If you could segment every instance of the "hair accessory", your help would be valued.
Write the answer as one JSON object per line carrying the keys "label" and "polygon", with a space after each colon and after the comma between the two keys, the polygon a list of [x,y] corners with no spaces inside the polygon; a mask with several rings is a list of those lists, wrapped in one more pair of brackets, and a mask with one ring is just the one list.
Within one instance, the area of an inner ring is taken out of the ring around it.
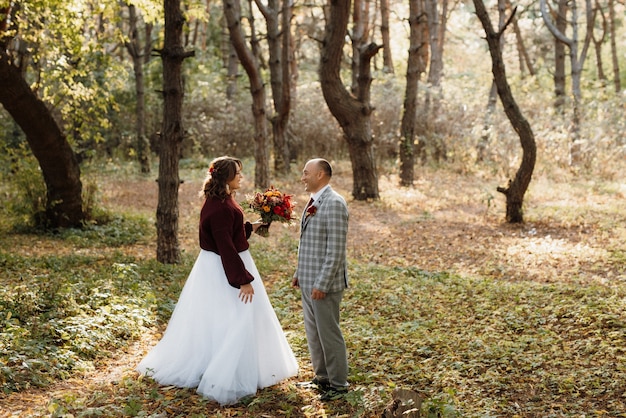
{"label": "hair accessory", "polygon": [[210,173],[208,174],[213,174],[215,170],[215,168],[212,164],[209,168],[208,172]]}

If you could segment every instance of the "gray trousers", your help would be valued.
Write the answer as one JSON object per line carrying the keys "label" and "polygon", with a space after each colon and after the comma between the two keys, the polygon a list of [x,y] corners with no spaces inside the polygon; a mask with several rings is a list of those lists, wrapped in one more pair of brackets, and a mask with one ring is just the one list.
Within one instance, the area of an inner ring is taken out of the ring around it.
{"label": "gray trousers", "polygon": [[338,388],[347,387],[348,367],[346,345],[339,324],[340,310],[339,306],[343,296],[344,291],[328,293],[324,299],[316,300],[311,299],[311,289],[302,289],[301,294],[306,335],[313,368],[316,375],[319,379],[328,380],[333,387]]}

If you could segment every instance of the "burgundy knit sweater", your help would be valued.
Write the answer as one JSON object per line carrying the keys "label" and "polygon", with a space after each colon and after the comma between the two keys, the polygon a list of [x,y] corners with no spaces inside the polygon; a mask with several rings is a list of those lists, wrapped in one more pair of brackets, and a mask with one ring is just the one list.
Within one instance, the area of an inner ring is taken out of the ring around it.
{"label": "burgundy knit sweater", "polygon": [[237,289],[255,279],[246,269],[238,253],[249,249],[248,239],[252,231],[252,225],[248,222],[244,223],[244,217],[242,209],[231,197],[222,201],[216,198],[210,198],[205,200],[200,217],[199,236],[200,246],[203,250],[214,252],[220,256],[229,284]]}

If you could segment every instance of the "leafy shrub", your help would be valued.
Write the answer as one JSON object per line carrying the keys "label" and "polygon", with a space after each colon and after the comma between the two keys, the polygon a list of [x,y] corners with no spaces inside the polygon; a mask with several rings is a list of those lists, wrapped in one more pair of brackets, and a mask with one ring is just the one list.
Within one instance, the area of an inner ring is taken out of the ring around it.
{"label": "leafy shrub", "polygon": [[0,266],[4,272],[0,288],[0,382],[5,393],[34,386],[44,386],[54,380],[66,378],[75,371],[93,368],[94,362],[122,347],[140,336],[144,326],[153,322],[157,313],[167,318],[171,314],[173,303],[163,303],[157,309],[153,285],[162,279],[168,280],[169,286],[159,285],[159,291],[175,300],[182,279],[177,280],[179,274],[184,274],[185,270],[150,261],[139,264],[132,258],[116,252],[111,255],[102,254],[100,249],[135,243],[145,238],[146,220],[117,217],[106,226],[91,225],[82,230],[63,230],[61,234],[47,239],[64,240],[61,246],[71,243],[76,248],[99,248],[99,255],[87,255],[73,254],[33,258],[0,251]]}
{"label": "leafy shrub", "polygon": [[45,221],[46,195],[47,192],[45,184],[38,162],[26,148],[26,145],[23,144],[15,148],[6,147],[6,154],[8,161],[9,170],[2,175],[9,181],[3,182],[8,185],[6,202],[7,202],[6,208],[8,217],[14,218],[17,224],[33,227],[43,225]]}

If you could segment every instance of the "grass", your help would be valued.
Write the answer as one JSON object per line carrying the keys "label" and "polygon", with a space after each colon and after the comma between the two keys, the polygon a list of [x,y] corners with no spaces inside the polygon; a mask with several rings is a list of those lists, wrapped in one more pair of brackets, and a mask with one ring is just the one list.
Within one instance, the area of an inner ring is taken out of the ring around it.
{"label": "grass", "polygon": [[[397,388],[410,388],[423,396],[422,415],[428,417],[535,417],[624,416],[626,412],[626,332],[623,225],[626,214],[617,201],[624,188],[617,183],[569,183],[563,192],[542,193],[562,185],[539,178],[528,207],[530,223],[516,228],[503,224],[483,200],[488,186],[478,176],[465,180],[448,173],[433,173],[412,191],[396,191],[384,183],[382,201],[371,204],[352,202],[349,265],[351,285],[343,303],[342,322],[349,352],[351,392],[345,399],[325,404],[294,383],[311,377],[298,293],[289,287],[297,249],[297,230],[273,225],[270,238],[253,238],[250,247],[277,314],[300,363],[302,375],[260,392],[234,406],[221,408],[189,390],[160,386],[135,374],[134,366],[162,332],[195,257],[194,243],[187,246],[182,265],[166,266],[153,261],[154,234],[149,202],[144,205],[132,193],[126,198],[138,205],[129,212],[118,211],[109,224],[39,236],[3,226],[0,249],[0,362],[3,393],[0,397],[0,409],[12,411],[14,416],[126,416],[361,417],[380,416]],[[103,188],[103,201],[117,201],[131,191],[120,190],[126,178]],[[189,197],[180,215],[187,225],[197,221],[197,202]],[[462,183],[468,194],[458,200],[448,192]],[[182,231],[183,243],[194,242],[195,225]],[[154,187],[149,179],[133,179],[133,186]],[[335,186],[347,196],[340,170]],[[183,197],[195,194],[196,185],[183,190]]]}

